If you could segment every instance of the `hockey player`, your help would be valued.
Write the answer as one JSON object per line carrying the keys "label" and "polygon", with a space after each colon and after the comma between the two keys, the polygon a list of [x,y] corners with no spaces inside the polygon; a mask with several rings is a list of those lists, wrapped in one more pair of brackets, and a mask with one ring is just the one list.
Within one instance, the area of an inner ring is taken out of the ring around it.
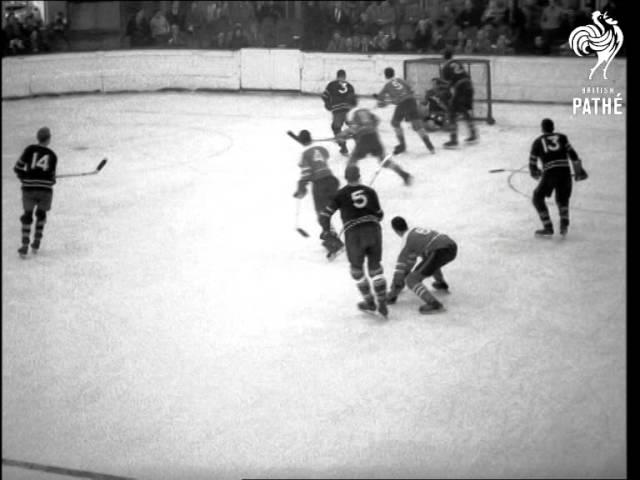
{"label": "hockey player", "polygon": [[[348,128],[342,131],[336,138],[343,139],[351,137],[355,138],[356,145],[349,159],[348,165],[354,165],[361,159],[370,154],[378,158],[378,162],[382,162],[385,157],[385,153],[384,148],[380,140],[377,128],[380,122],[379,118],[369,110],[365,108],[358,108],[351,114],[351,118],[348,122]],[[412,176],[398,165],[390,159],[385,162],[384,167],[389,168],[399,175],[406,185],[410,185],[412,181]]]}
{"label": "hockey player", "polygon": [[[333,174],[328,165],[329,154],[326,148],[319,145],[304,149],[299,165],[301,169],[301,174],[294,197],[301,200],[307,193],[307,184],[311,182],[315,210],[318,217],[318,222],[323,225],[320,221],[320,214],[339,189],[339,181]],[[327,258],[332,259],[343,249],[344,245],[331,226],[327,231],[322,233],[320,237],[322,244],[327,249]],[[298,141],[307,147],[313,142],[310,133],[306,130],[301,130],[298,136]]]}
{"label": "hockey player", "polygon": [[450,140],[444,144],[445,148],[458,148],[458,136],[457,115],[460,114],[465,119],[471,136],[465,139],[465,143],[473,143],[477,141],[478,137],[477,130],[472,118],[473,100],[474,92],[470,76],[459,61],[452,58],[453,54],[451,49],[446,49],[444,53],[445,64],[443,66],[441,72],[441,76],[444,81],[448,82],[451,90],[451,99],[449,107],[449,116]]}
{"label": "hockey player", "polygon": [[425,92],[425,97],[422,103],[425,107],[425,113],[423,117],[423,121],[426,129],[432,131],[444,128],[448,125],[448,108],[451,98],[451,94],[448,87],[448,83],[437,77],[432,79],[432,87]]}
{"label": "hockey player", "polygon": [[[576,181],[586,180],[588,176],[576,152],[570,144],[566,135],[554,132],[554,122],[546,117],[541,123],[542,134],[532,143],[529,162],[530,173],[533,178],[541,180],[534,191],[532,201],[543,225],[542,229],[535,231],[535,235],[541,237],[552,237],[554,230],[545,201],[545,197],[550,197],[555,190],[555,200],[558,207],[560,219],[560,234],[564,236],[567,232],[569,224],[569,201],[572,189],[572,179],[569,158],[572,162]],[[543,166],[541,171],[539,167],[539,160]]]}
{"label": "hockey player", "polygon": [[[324,232],[330,232],[330,217],[340,209],[345,235],[346,251],[350,266],[351,275],[364,299],[357,305],[360,310],[367,311],[377,311],[385,318],[388,314],[386,299],[386,282],[381,264],[382,252],[382,237],[380,224],[383,214],[377,194],[372,188],[360,184],[360,171],[356,165],[350,165],[346,167],[345,176],[348,184],[339,190],[335,197],[331,200],[321,215],[321,221]],[[371,291],[371,284],[364,271],[364,263],[367,259],[368,274],[373,285],[373,295]]]}
{"label": "hockey player", "polygon": [[53,186],[56,182],[57,155],[48,147],[51,137],[51,133],[48,127],[43,127],[38,130],[36,135],[38,144],[31,145],[26,148],[14,166],[14,171],[21,182],[23,208],[24,212],[20,219],[22,227],[21,247],[17,250],[20,256],[26,258],[30,241],[31,227],[35,215],[36,223],[33,241],[31,245],[32,253],[36,254],[41,244],[48,211],[51,209],[53,192]]}
{"label": "hockey player", "polygon": [[[322,98],[326,109],[332,112],[332,122],[331,127],[334,135],[339,134],[342,127],[345,123],[348,111],[357,105],[357,101],[354,88],[350,83],[346,81],[346,72],[341,69],[337,71],[336,80],[331,81],[326,87],[322,94]],[[337,141],[340,148],[340,153],[344,155],[348,155],[348,150],[344,141]]]}
{"label": "hockey player", "polygon": [[394,149],[393,153],[398,154],[406,151],[406,145],[403,130],[401,124],[403,120],[409,121],[424,143],[427,148],[432,154],[436,152],[423,125],[418,109],[417,101],[411,88],[407,82],[400,78],[395,77],[395,73],[393,68],[388,67],[383,71],[387,82],[382,89],[379,94],[373,96],[378,100],[378,106],[383,107],[389,102],[396,105],[391,122],[393,128],[398,139],[399,143]]}
{"label": "hockey player", "polygon": [[[397,260],[391,288],[387,296],[387,303],[392,304],[396,302],[399,294],[403,289],[405,285],[415,293],[424,303],[419,309],[420,313],[427,314],[442,311],[443,306],[428,290],[422,283],[424,279],[433,276],[436,281],[431,285],[438,290],[448,290],[448,285],[444,279],[441,268],[453,260],[457,254],[457,244],[448,236],[437,231],[417,227],[410,230],[404,218],[397,216],[392,219],[391,224],[392,228],[403,240],[403,246]],[[422,257],[420,263],[413,269],[418,257]]]}

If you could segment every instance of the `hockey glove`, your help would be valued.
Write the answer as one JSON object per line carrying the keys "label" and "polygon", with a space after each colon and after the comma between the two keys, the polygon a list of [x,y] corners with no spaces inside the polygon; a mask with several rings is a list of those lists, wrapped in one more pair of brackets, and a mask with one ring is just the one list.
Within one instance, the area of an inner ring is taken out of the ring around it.
{"label": "hockey glove", "polygon": [[293,194],[294,198],[301,199],[306,195],[307,191],[306,187],[302,186],[299,186],[297,191]]}
{"label": "hockey glove", "polygon": [[536,179],[536,180],[540,178],[542,174],[539,168],[535,167],[530,167],[530,173],[532,177],[532,178]]}
{"label": "hockey glove", "polygon": [[575,172],[575,181],[582,181],[588,179],[588,175],[586,171],[581,167]]}

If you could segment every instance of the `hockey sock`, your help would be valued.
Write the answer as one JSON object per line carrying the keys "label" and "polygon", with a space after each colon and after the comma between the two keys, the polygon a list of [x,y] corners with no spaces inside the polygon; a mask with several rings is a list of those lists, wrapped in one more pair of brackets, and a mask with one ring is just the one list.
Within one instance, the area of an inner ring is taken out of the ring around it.
{"label": "hockey sock", "polygon": [[21,223],[21,241],[22,245],[28,245],[30,239],[31,225],[33,221],[31,212],[26,212],[20,217]]}
{"label": "hockey sock", "polygon": [[559,208],[560,224],[561,228],[566,229],[569,225],[569,209],[568,205],[559,205],[558,208]]}
{"label": "hockey sock", "polygon": [[399,127],[394,127],[394,129],[395,133],[400,145],[405,145],[405,139],[402,127],[398,126]]}
{"label": "hockey sock", "polygon": [[435,298],[423,284],[421,275],[417,273],[413,272],[407,275],[406,282],[408,287],[422,300],[426,303],[431,303],[437,300]]}
{"label": "hockey sock", "polygon": [[538,214],[544,228],[548,230],[552,230],[553,228],[548,209],[547,210],[546,205],[543,211],[543,209],[538,209]]}
{"label": "hockey sock", "polygon": [[439,268],[433,273],[433,277],[436,281],[440,282],[444,282],[444,277],[440,268]]}
{"label": "hockey sock", "polygon": [[364,277],[358,281],[357,280],[357,285],[358,289],[366,302],[373,302],[374,299],[372,294],[370,285],[369,280],[365,277]]}
{"label": "hockey sock", "polygon": [[372,280],[374,292],[378,302],[384,301],[386,299],[386,295],[387,285],[385,277],[383,276],[382,267],[374,272],[370,272],[372,275]]}
{"label": "hockey sock", "polygon": [[430,150],[434,148],[432,143],[431,142],[428,134],[424,128],[422,128],[417,132],[423,141],[426,147]]}

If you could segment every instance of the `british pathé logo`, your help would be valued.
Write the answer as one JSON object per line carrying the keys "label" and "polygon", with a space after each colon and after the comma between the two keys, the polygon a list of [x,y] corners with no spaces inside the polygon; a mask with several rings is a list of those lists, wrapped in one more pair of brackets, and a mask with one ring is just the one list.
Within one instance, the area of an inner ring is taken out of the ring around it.
{"label": "british path\u00e9 logo", "polygon": [[589,79],[591,80],[595,71],[600,65],[604,65],[603,70],[603,78],[607,80],[607,68],[621,47],[624,39],[622,31],[618,25],[618,21],[608,16],[606,12],[595,11],[591,14],[594,25],[581,26],[574,29],[570,35],[569,40],[569,45],[578,56],[590,55],[594,53],[598,56],[596,64],[590,71]]}

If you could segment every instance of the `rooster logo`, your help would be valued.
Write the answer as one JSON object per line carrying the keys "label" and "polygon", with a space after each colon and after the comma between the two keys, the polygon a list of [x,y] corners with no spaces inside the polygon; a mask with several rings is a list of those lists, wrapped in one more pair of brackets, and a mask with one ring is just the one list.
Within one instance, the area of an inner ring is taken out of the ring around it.
{"label": "rooster logo", "polygon": [[602,64],[604,64],[603,73],[603,78],[607,79],[606,71],[609,65],[621,47],[624,39],[622,31],[618,25],[618,21],[608,17],[607,12],[594,11],[592,14],[592,19],[595,25],[580,26],[574,29],[570,35],[569,40],[569,45],[578,56],[589,55],[593,53],[597,54],[597,63],[590,71],[589,79],[591,80],[596,69]]}

